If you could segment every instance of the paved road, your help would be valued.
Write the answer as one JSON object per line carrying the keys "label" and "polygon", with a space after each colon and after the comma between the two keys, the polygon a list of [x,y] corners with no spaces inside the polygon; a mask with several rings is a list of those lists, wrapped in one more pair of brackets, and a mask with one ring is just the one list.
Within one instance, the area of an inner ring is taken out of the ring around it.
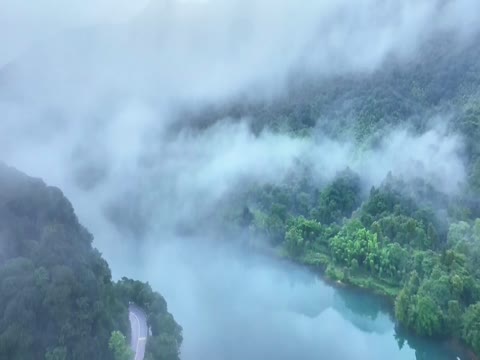
{"label": "paved road", "polygon": [[146,315],[140,308],[134,305],[129,305],[129,317],[131,328],[131,347],[135,354],[134,360],[143,360],[145,355],[145,350],[148,333],[148,328],[147,324]]}

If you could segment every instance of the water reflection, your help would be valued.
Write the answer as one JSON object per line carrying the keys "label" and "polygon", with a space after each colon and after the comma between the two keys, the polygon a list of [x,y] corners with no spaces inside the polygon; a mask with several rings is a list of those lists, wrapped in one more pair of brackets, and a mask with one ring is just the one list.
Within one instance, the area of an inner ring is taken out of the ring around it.
{"label": "water reflection", "polygon": [[304,268],[269,258],[249,255],[233,250],[200,247],[196,248],[190,243],[182,247],[164,247],[155,253],[145,254],[146,268],[159,270],[134,275],[148,280],[165,295],[172,311],[184,329],[183,360],[207,359],[212,360],[317,360],[326,358],[336,360],[368,359],[373,360],[456,360],[455,354],[448,353],[443,345],[415,338],[399,331],[390,317],[387,304],[381,299],[350,289],[332,287]]}

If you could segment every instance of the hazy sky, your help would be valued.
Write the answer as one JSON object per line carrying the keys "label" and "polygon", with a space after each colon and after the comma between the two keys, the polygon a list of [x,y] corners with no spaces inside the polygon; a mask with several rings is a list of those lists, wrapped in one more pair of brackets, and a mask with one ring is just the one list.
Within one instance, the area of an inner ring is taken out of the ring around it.
{"label": "hazy sky", "polygon": [[[178,224],[196,221],[217,206],[219,201],[246,181],[280,182],[299,159],[311,164],[318,181],[329,179],[348,165],[360,173],[366,185],[379,184],[390,170],[405,177],[421,176],[431,180],[441,191],[454,192],[465,175],[461,158],[462,138],[446,134],[441,125],[449,116],[440,113],[427,132],[418,136],[399,126],[386,135],[376,151],[358,154],[350,144],[326,138],[302,139],[265,131],[258,136],[251,133],[244,120],[234,124],[219,119],[206,131],[196,132],[182,127],[175,135],[165,130],[177,117],[179,108],[222,103],[240,95],[256,100],[269,99],[282,93],[292,73],[300,78],[367,73],[378,70],[388,58],[401,63],[411,61],[427,39],[445,32],[453,33],[460,47],[480,30],[480,2],[476,0],[331,0],[232,0],[178,1],[48,0],[0,0],[0,159],[63,189],[73,204],[82,222],[95,234],[95,242],[112,266],[115,276],[134,275],[153,283],[166,297],[185,329],[185,360],[194,360],[199,353],[210,359],[247,358],[313,359],[312,353],[337,351],[337,359],[350,359],[353,354],[369,353],[369,359],[405,359],[392,351],[394,343],[377,340],[392,337],[391,328],[367,338],[333,309],[333,290],[320,284],[292,289],[275,264],[252,265],[247,255],[217,250],[208,239],[183,239],[176,231]],[[289,302],[314,297],[326,309],[314,321],[289,311]],[[349,332],[349,348],[338,347],[333,340]],[[318,325],[327,322],[333,325],[327,329]]]}

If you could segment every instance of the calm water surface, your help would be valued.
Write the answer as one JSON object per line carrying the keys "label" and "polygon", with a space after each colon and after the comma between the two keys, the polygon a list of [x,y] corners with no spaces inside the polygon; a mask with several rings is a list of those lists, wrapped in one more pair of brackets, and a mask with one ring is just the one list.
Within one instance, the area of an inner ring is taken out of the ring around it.
{"label": "calm water surface", "polygon": [[445,345],[399,334],[396,330],[387,306],[378,298],[356,291],[332,287],[304,268],[264,257],[247,255],[239,251],[195,248],[188,247],[166,247],[158,254],[151,254],[151,260],[147,267],[163,270],[145,275],[155,287],[165,295],[171,310],[184,329],[183,360],[321,360],[329,359],[342,360],[356,359],[381,360],[456,360],[457,354],[450,353]]}

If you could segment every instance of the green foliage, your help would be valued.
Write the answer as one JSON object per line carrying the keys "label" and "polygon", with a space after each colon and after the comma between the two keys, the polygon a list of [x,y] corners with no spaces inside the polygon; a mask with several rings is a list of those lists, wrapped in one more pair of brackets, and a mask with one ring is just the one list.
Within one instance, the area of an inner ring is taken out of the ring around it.
{"label": "green foliage", "polygon": [[325,272],[329,279],[335,280],[338,281],[343,281],[345,278],[345,273],[341,270],[336,267],[332,264],[329,264],[326,269],[326,272]]}
{"label": "green foliage", "polygon": [[301,229],[299,229],[295,227],[291,227],[286,233],[285,238],[285,245],[288,252],[294,257],[300,255],[303,250],[305,249],[305,245],[304,243],[305,241],[300,230]]}
{"label": "green foliage", "polygon": [[[381,186],[372,189],[368,197],[361,203],[361,191],[354,174],[347,170],[321,190],[305,186],[300,188],[311,196],[311,200],[302,202],[302,215],[290,208],[296,187],[269,187],[269,201],[264,198],[256,202],[254,196],[249,198],[249,203],[254,209],[253,231],[260,231],[275,244],[280,244],[288,256],[302,263],[322,269],[329,279],[358,286],[395,299],[395,315],[400,324],[421,336],[440,337],[446,336],[461,337],[465,332],[465,313],[467,308],[480,300],[480,220],[453,222],[447,227],[448,218],[440,216],[431,209],[441,206],[446,210],[440,214],[447,214],[449,203],[422,181],[408,184],[390,174]],[[267,206],[270,200],[275,201],[275,206]],[[474,337],[469,334],[470,344]]]}
{"label": "green foliage", "polygon": [[463,338],[466,343],[471,346],[476,353],[480,353],[480,302],[470,306],[466,311],[464,315],[463,322]]}
{"label": "green foliage", "polygon": [[129,347],[127,343],[126,337],[119,331],[113,331],[110,338],[109,343],[109,347],[113,354],[115,360],[132,360],[134,353]]}
{"label": "green foliage", "polygon": [[323,224],[329,224],[339,221],[345,217],[349,217],[355,209],[357,209],[360,204],[360,177],[349,169],[346,170],[338,174],[335,180],[324,189],[321,194],[318,207],[312,210],[313,217]]}
{"label": "green foliage", "polygon": [[423,224],[419,221],[413,218],[402,215],[389,215],[381,218],[372,224],[372,229],[379,235],[381,242],[393,242],[398,243],[403,246],[409,245],[419,249],[428,249],[429,244],[426,231]]}
{"label": "green foliage", "polygon": [[[385,135],[401,127],[419,135],[428,131],[433,114],[450,113],[452,117],[445,129],[449,136],[458,136],[464,146],[462,153],[468,175],[456,194],[444,193],[425,179],[409,177],[408,181],[390,174],[366,195],[357,175],[347,168],[328,183],[317,183],[317,178],[300,166],[298,173],[289,174],[288,180],[251,188],[237,212],[247,205],[254,215],[253,222],[245,221],[254,235],[260,234],[293,259],[325,271],[327,277],[370,289],[395,298],[395,311],[398,322],[414,332],[427,336],[463,337],[477,352],[473,305],[480,301],[480,186],[480,84],[479,39],[462,51],[443,51],[453,43],[447,35],[423,47],[422,55],[407,65],[391,63],[380,71],[364,76],[352,76],[299,85],[291,89],[285,98],[265,104],[234,104],[236,117],[248,116],[256,119],[251,127],[259,134],[264,128],[301,137],[318,132],[331,138],[354,142],[355,155],[362,157],[380,149]],[[216,118],[224,118],[231,110],[227,105]],[[464,335],[468,312],[469,334]],[[412,163],[410,175],[415,175],[416,165]],[[246,221],[250,217],[244,212]]]}
{"label": "green foliage", "polygon": [[415,296],[413,299],[414,304],[409,306],[414,307],[410,315],[413,319],[409,318],[409,323],[411,324],[412,328],[417,334],[425,336],[436,336],[442,334],[443,331],[442,326],[442,313],[437,304],[428,296]]}
{"label": "green foliage", "polygon": [[[122,333],[129,335],[130,329],[128,318],[128,300],[120,289],[122,285],[115,285],[112,281],[109,267],[98,251],[92,247],[92,236],[79,223],[69,202],[58,189],[45,186],[41,181],[31,178],[0,164],[0,279],[0,359],[19,359],[74,360],[95,359],[110,360],[131,358]],[[165,300],[146,284],[136,283],[136,287],[130,289],[129,297],[147,304],[152,328],[163,328],[162,333],[174,336],[177,352],[181,342],[173,317],[167,313]]]}
{"label": "green foliage", "polygon": [[2,166],[0,170],[0,230],[2,237],[0,263],[0,308],[4,309],[0,323],[0,358],[17,359],[38,358],[39,353],[51,359],[111,359],[111,354],[108,348],[108,342],[111,331],[116,328],[128,331],[128,326],[112,295],[113,290],[110,271],[106,263],[92,246],[92,236],[79,224],[70,204],[58,189],[45,186],[41,181],[29,178],[13,170]]}
{"label": "green foliage", "polygon": [[448,309],[446,314],[445,323],[447,327],[446,332],[452,334],[456,338],[461,338],[462,332],[461,334],[462,326],[462,320],[463,310],[458,300],[450,300],[448,303]]}
{"label": "green foliage", "polygon": [[268,215],[260,211],[255,211],[253,223],[257,233],[262,236],[264,236],[274,243],[277,244],[283,242],[285,235],[285,228],[286,230],[285,220],[283,220],[275,214],[270,214]]}
{"label": "green foliage", "polygon": [[147,315],[147,323],[152,332],[152,336],[148,338],[146,352],[146,359],[159,360],[178,360],[180,355],[180,349],[183,339],[181,326],[177,324],[174,318],[168,311],[165,299],[159,294],[153,291],[149,284],[130,279],[124,277],[119,281],[115,285],[117,296],[126,303],[132,302],[143,309]]}
{"label": "green foliage", "polygon": [[301,260],[301,262],[307,265],[322,269],[326,269],[327,267],[330,263],[330,258],[328,255],[317,252],[309,249]]}
{"label": "green foliage", "polygon": [[317,242],[321,242],[325,232],[325,228],[321,224],[314,220],[307,220],[302,216],[291,220],[288,225],[288,229],[285,235],[285,246],[289,254],[296,257],[302,254],[306,249],[311,247]]}
{"label": "green foliage", "polygon": [[396,298],[395,303],[395,316],[399,323],[407,325],[411,324],[409,311],[411,302],[411,294],[404,287],[400,292]]}

